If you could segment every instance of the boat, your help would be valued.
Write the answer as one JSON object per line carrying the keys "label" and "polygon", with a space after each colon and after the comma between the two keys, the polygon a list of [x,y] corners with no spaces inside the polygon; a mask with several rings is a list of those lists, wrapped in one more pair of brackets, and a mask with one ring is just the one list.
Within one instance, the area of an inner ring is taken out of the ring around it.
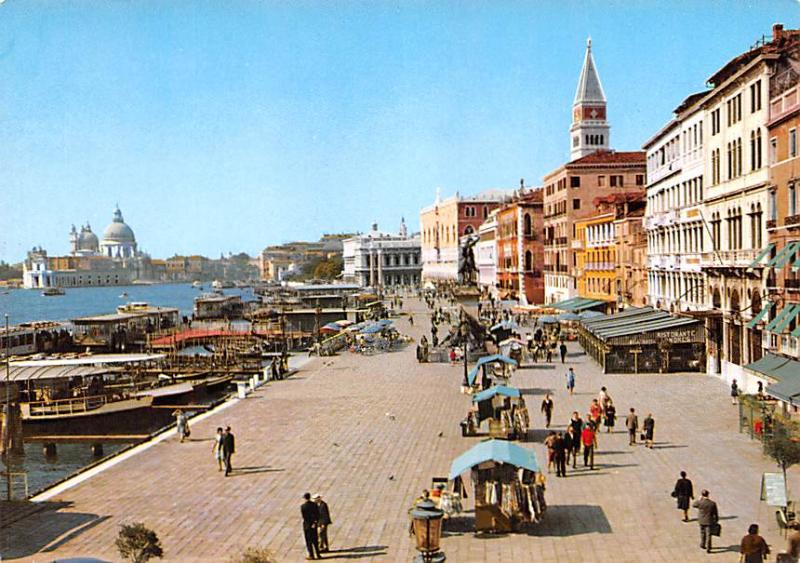
{"label": "boat", "polygon": [[213,280],[211,284],[211,288],[214,290],[220,290],[224,287],[223,286],[222,282],[219,280]]}
{"label": "boat", "polygon": [[65,295],[65,291],[61,288],[57,287],[51,287],[45,288],[42,292],[42,296],[60,296]]}
{"label": "boat", "polygon": [[124,299],[128,297],[129,296],[127,292],[123,292],[123,293],[119,295],[120,300],[121,299]]}
{"label": "boat", "polygon": [[200,281],[195,281],[191,284],[193,288],[202,289],[202,285]]}
{"label": "boat", "polygon": [[133,280],[130,285],[136,285],[145,286],[154,285],[154,282],[146,280],[140,280],[136,279],[138,280]]}

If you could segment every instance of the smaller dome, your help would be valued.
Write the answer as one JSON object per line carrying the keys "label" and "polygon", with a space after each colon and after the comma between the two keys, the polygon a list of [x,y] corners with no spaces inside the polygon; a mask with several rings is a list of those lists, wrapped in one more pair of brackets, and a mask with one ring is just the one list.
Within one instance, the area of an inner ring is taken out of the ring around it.
{"label": "smaller dome", "polygon": [[135,237],[131,228],[124,222],[121,212],[118,207],[115,211],[113,221],[105,230],[103,234],[103,242],[116,242],[135,243]]}
{"label": "smaller dome", "polygon": [[88,223],[86,226],[82,227],[78,240],[77,249],[80,251],[97,251],[99,247],[99,241],[97,236],[92,231]]}

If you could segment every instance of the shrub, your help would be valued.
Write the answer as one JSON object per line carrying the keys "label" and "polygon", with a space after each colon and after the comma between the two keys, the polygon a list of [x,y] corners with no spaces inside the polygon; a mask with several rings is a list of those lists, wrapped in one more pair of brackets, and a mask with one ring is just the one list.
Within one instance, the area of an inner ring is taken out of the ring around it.
{"label": "shrub", "polygon": [[141,522],[137,522],[130,524],[122,524],[121,528],[115,543],[118,550],[121,556],[136,563],[143,563],[154,557],[159,558],[163,557],[163,550],[159,539],[154,531],[149,529]]}
{"label": "shrub", "polygon": [[250,547],[244,551],[239,559],[235,560],[235,563],[277,563],[277,560],[274,556],[271,551],[265,548],[256,548]]}

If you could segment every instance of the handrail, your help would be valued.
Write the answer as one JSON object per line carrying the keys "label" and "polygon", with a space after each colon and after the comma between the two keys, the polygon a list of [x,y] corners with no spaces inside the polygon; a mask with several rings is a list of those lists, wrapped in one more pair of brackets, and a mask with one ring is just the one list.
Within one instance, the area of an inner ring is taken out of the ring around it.
{"label": "handrail", "polygon": [[40,416],[44,416],[52,414],[73,414],[76,412],[84,412],[102,407],[108,402],[108,395],[95,395],[90,396],[44,401],[37,401],[28,403],[30,417]]}

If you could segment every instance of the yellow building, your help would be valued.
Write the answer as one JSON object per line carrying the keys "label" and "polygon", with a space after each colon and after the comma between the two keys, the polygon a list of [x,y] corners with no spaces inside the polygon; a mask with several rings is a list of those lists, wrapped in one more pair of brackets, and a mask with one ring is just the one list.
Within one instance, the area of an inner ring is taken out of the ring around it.
{"label": "yellow building", "polygon": [[572,244],[576,257],[576,265],[575,274],[577,281],[578,296],[587,298],[601,300],[609,303],[608,310],[613,311],[616,300],[616,268],[615,213],[605,213],[575,222],[575,237]]}

